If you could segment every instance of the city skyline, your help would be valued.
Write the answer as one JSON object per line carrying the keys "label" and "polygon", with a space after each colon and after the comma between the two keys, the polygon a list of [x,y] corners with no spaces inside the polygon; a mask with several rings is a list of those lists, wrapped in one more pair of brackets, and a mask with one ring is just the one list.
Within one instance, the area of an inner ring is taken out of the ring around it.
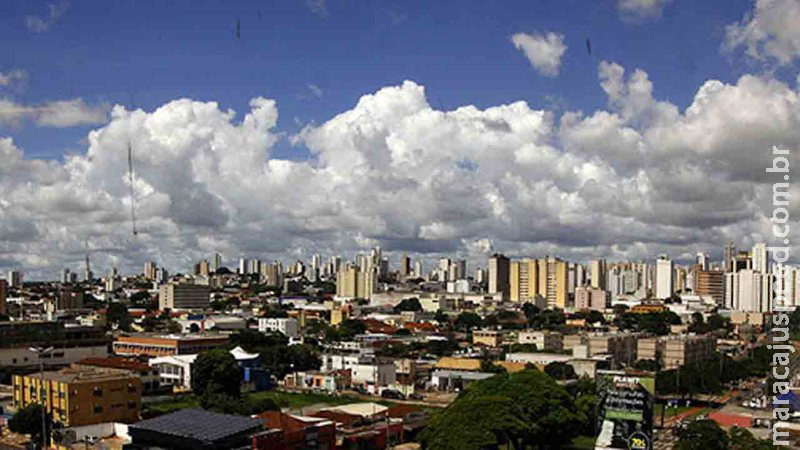
{"label": "city skyline", "polygon": [[[796,73],[799,52],[792,44],[792,27],[782,27],[780,17],[797,17],[795,2],[741,2],[720,7],[669,2],[623,2],[578,8],[566,22],[557,3],[529,6],[520,13],[463,5],[461,22],[448,23],[450,9],[410,3],[403,12],[386,5],[376,6],[372,20],[359,25],[348,6],[324,3],[313,9],[301,2],[256,15],[251,3],[188,9],[177,6],[151,11],[157,18],[130,13],[106,41],[82,41],[93,32],[104,36],[108,26],[94,22],[84,3],[49,10],[46,2],[11,2],[0,28],[7,59],[0,61],[0,193],[0,270],[21,269],[31,279],[54,279],[65,266],[81,271],[87,249],[99,275],[114,266],[127,273],[149,261],[184,270],[219,251],[228,258],[249,255],[291,261],[318,253],[348,255],[379,244],[388,254],[433,260],[441,254],[476,262],[497,251],[510,256],[558,256],[566,260],[651,260],[661,253],[688,262],[700,251],[718,260],[728,239],[745,249],[770,240],[771,223],[765,213],[772,199],[771,179],[763,172],[771,146],[800,146],[800,105]],[[330,34],[369,59],[363,70],[327,60],[314,45]],[[311,43],[282,29],[286,49],[279,49],[266,31],[282,17],[309,33]],[[109,54],[111,45],[133,45],[142,52],[124,61]],[[188,39],[206,51],[191,64],[187,55],[174,60]],[[57,53],[78,38],[80,46],[69,46],[69,56],[87,65],[60,65]],[[181,19],[205,31],[181,36],[169,28]],[[383,37],[370,45],[342,30],[368,30]],[[132,170],[138,233],[132,233],[129,166]],[[158,66],[167,78],[156,90],[144,72]],[[290,49],[306,56],[281,67],[269,55],[288,60]],[[93,51],[113,62],[103,73],[91,57]],[[207,82],[194,80],[201,61],[210,67]],[[634,43],[650,36],[661,50]],[[464,36],[469,28],[482,30],[476,36]],[[298,73],[297,80],[287,81],[285,72]],[[483,26],[492,18],[505,26]],[[44,80],[60,79],[56,90]],[[241,21],[240,37],[231,25]]]}

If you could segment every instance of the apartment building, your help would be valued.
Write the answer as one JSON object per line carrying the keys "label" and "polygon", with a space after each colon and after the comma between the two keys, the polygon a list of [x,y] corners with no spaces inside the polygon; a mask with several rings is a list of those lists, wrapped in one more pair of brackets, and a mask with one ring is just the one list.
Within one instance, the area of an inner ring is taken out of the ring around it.
{"label": "apartment building", "polygon": [[716,351],[716,338],[711,335],[672,335],[657,337],[646,338],[638,340],[638,359],[658,360],[661,368],[667,370],[674,369],[684,365],[703,361],[713,357]]}
{"label": "apartment building", "polygon": [[204,285],[181,283],[169,283],[159,286],[159,309],[163,311],[164,309],[177,310],[204,310],[208,308],[210,303],[210,286]]}
{"label": "apartment building", "polygon": [[607,293],[604,289],[585,286],[575,288],[575,310],[585,310],[604,311],[608,305],[608,298]]}
{"label": "apartment building", "polygon": [[536,345],[536,349],[542,351],[561,351],[563,348],[563,338],[560,333],[547,331],[525,330],[519,332],[517,342],[520,344],[531,344]]}
{"label": "apartment building", "polygon": [[142,383],[139,377],[130,373],[118,370],[84,366],[65,368],[58,371],[49,371],[13,376],[13,385],[14,407],[19,408],[44,401],[46,411],[55,420],[68,427],[89,425],[110,422],[132,423],[138,421],[141,407]]}

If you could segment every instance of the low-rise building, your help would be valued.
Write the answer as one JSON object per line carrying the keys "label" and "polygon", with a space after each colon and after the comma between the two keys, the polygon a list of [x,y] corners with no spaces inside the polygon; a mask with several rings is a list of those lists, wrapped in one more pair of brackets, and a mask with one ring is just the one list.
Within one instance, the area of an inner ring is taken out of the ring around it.
{"label": "low-rise building", "polygon": [[265,430],[261,419],[233,415],[221,414],[199,409],[185,409],[139,422],[128,427],[128,432],[132,440],[132,449],[166,448],[180,450],[250,448],[274,448],[266,446],[252,447],[253,443],[257,441],[257,436]]}
{"label": "low-rise building", "polygon": [[677,368],[681,366],[706,360],[712,357],[716,351],[716,338],[712,335],[670,335],[640,339],[638,343],[639,359],[657,360],[662,369],[668,370]]}
{"label": "low-rise building", "polygon": [[119,370],[130,373],[137,376],[141,379],[143,386],[143,392],[148,393],[157,392],[160,387],[160,379],[158,370],[145,363],[135,359],[123,358],[113,358],[88,358],[81,360],[74,364],[75,367],[95,367]]}
{"label": "low-rise building", "polygon": [[336,446],[336,425],[333,421],[323,418],[293,415],[277,411],[268,411],[256,416],[256,418],[262,420],[265,427],[268,431],[258,436],[254,441],[254,448],[263,448],[273,450],[298,450],[307,449],[334,450]]}
{"label": "low-rise building", "polygon": [[163,335],[139,334],[138,335],[120,336],[116,338],[113,344],[114,354],[126,356],[146,356],[155,357],[173,355],[195,354],[210,349],[225,345],[229,342],[229,337],[225,335],[211,334],[185,335]]}
{"label": "low-rise building", "polygon": [[182,283],[169,283],[159,286],[159,309],[163,311],[164,309],[177,310],[204,310],[208,308],[210,303],[210,290],[209,286],[205,285]]}
{"label": "low-rise building", "polygon": [[258,318],[258,331],[262,333],[280,333],[290,338],[295,339],[299,337],[299,328],[297,320],[293,318]]}
{"label": "low-rise building", "polygon": [[110,422],[132,423],[138,421],[141,407],[142,383],[138,376],[119,370],[84,366],[66,368],[56,371],[34,373],[27,375],[13,375],[14,405],[18,409],[33,403],[42,403],[42,395],[47,413],[55,420],[66,426],[79,426]]}
{"label": "low-rise building", "polygon": [[561,334],[557,332],[533,330],[524,330],[519,332],[517,342],[520,344],[535,345],[537,350],[546,351],[561,351],[563,348],[563,338]]}
{"label": "low-rise building", "polygon": [[578,310],[587,310],[604,311],[608,306],[608,298],[606,290],[587,286],[582,286],[575,289],[575,308]]}
{"label": "low-rise building", "polygon": [[[40,360],[47,366],[65,366],[88,357],[108,357],[110,339],[105,330],[99,327],[67,326],[62,322],[20,321],[22,322],[0,322],[0,369],[9,369],[38,368]],[[29,349],[34,347],[53,347],[52,351],[40,356]]]}
{"label": "low-rise building", "polygon": [[490,347],[497,347],[501,345],[503,340],[503,332],[496,330],[475,330],[472,334],[472,343],[475,345],[484,345]]}

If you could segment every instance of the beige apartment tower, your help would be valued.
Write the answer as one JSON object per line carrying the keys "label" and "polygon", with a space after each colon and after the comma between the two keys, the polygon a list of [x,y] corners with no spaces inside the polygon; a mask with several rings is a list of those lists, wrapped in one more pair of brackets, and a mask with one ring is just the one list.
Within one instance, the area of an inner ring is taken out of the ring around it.
{"label": "beige apartment tower", "polygon": [[527,258],[519,261],[512,261],[510,265],[510,302],[523,303],[533,301],[538,293],[538,266],[536,260]]}
{"label": "beige apartment tower", "polygon": [[547,304],[549,308],[559,308],[564,309],[567,305],[568,292],[567,281],[567,263],[555,257],[549,257],[547,258],[538,260],[538,293],[547,300]]}

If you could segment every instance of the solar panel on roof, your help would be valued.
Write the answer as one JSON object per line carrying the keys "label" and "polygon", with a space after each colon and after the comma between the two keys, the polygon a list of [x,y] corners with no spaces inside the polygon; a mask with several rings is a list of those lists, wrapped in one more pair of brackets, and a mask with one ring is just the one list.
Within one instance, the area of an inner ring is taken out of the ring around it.
{"label": "solar panel on roof", "polygon": [[262,424],[258,420],[247,417],[215,413],[199,409],[185,409],[173,413],[142,421],[132,425],[131,428],[206,441],[216,441],[249,430],[256,429]]}

